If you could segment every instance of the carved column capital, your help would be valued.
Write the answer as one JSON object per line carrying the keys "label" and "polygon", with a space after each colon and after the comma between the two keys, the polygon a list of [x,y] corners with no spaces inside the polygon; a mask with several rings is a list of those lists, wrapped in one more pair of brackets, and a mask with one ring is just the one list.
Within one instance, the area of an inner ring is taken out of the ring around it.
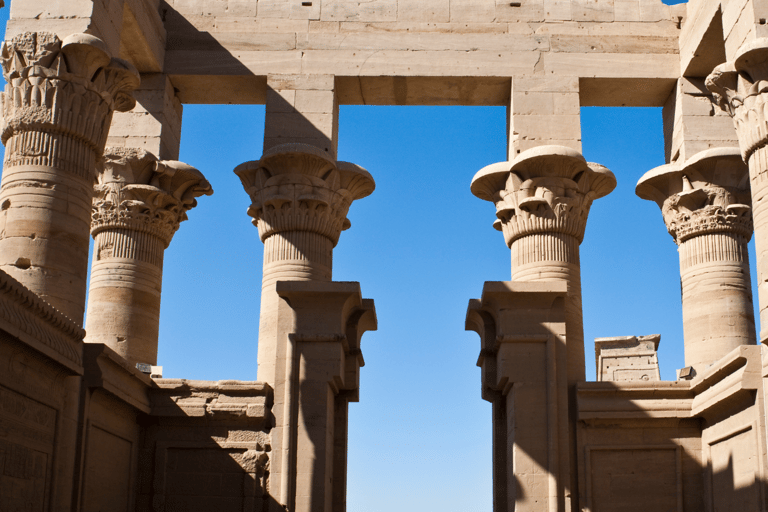
{"label": "carved column capital", "polygon": [[737,148],[715,148],[698,153],[682,164],[676,163],[660,166],[646,173],[639,181],[636,188],[636,194],[643,199],[654,201],[659,205],[668,231],[678,245],[691,238],[708,233],[728,232],[742,236],[748,241],[752,235],[753,227],[748,169]]}
{"label": "carved column capital", "polygon": [[196,197],[213,194],[212,186],[197,169],[178,161],[160,161],[153,155],[141,149],[113,147],[105,149],[105,154],[98,167],[97,181],[94,192],[91,232],[94,237],[100,232],[109,229],[120,228],[149,233],[160,238],[167,247],[182,221],[187,220],[187,211],[197,206]]}
{"label": "carved column capital", "polygon": [[752,41],[741,48],[736,54],[734,60],[721,64],[715,68],[706,80],[706,85],[719,107],[733,117],[739,140],[743,158],[746,162],[755,150],[768,143],[768,132],[765,128],[766,122],[765,104],[768,99],[768,38],[760,38]]}
{"label": "carved column capital", "polygon": [[615,188],[616,180],[612,172],[598,164],[588,163],[578,151],[562,146],[540,146],[526,151],[517,156],[514,161],[493,164],[479,171],[472,180],[471,190],[476,197],[495,203],[498,217],[493,227],[503,232],[508,246],[521,237],[538,233],[560,233],[575,237],[580,243],[583,239],[588,215],[593,200],[607,195]]}
{"label": "carved column capital", "polygon": [[[79,173],[85,170],[74,154],[78,149],[58,146],[83,144],[98,158],[105,145],[113,111],[130,111],[136,104],[130,92],[139,86],[140,80],[138,72],[128,62],[110,57],[104,42],[93,36],[85,34],[75,34],[62,41],[54,34],[42,32],[34,33],[28,32],[3,43],[0,58],[7,83],[3,100],[3,123],[1,139],[8,149],[6,164],[17,165],[48,165]],[[10,138],[26,132],[42,132],[48,135],[46,141],[24,140],[9,144]],[[67,141],[52,141],[57,134],[67,137]]]}
{"label": "carved column capital", "polygon": [[271,148],[257,161],[247,162],[238,166],[235,170],[252,202],[247,212],[258,229],[262,242],[274,234],[295,231],[316,233],[330,239],[335,247],[342,231],[351,227],[346,215],[352,202],[370,195],[376,187],[372,176],[363,168],[351,163],[334,161],[322,151],[312,146],[301,144],[286,144]]}

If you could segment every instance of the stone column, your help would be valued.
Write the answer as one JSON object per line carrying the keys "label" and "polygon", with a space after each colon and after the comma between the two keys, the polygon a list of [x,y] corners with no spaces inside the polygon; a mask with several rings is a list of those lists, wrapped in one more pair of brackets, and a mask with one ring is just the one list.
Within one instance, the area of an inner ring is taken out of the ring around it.
{"label": "stone column", "polygon": [[42,32],[19,35],[3,45],[2,64],[7,83],[3,99],[2,141],[6,148],[0,196],[0,267],[77,323],[82,323],[85,301],[91,207],[96,162],[103,152],[113,112],[130,110],[135,103],[129,93],[139,85],[138,73],[128,63],[110,57],[103,42],[88,34],[75,34],[61,41],[57,36]]}
{"label": "stone column", "polygon": [[580,276],[579,245],[583,239],[589,210],[593,200],[605,196],[615,188],[616,179],[609,170],[599,164],[587,163],[578,151],[562,146],[539,146],[523,152],[511,162],[493,164],[483,169],[473,179],[471,187],[473,195],[496,204],[497,216],[494,227],[503,233],[512,256],[512,281],[523,282],[561,281],[568,284],[568,300],[566,306],[568,383],[572,384],[585,379],[585,365]]}
{"label": "stone column", "polygon": [[260,160],[241,164],[235,170],[252,202],[248,211],[264,245],[263,276],[258,351],[258,379],[275,386],[275,368],[278,363],[276,342],[278,330],[276,319],[278,299],[275,289],[276,281],[330,281],[332,277],[332,253],[342,231],[351,226],[346,216],[352,201],[368,196],[374,189],[374,181],[370,174],[362,168],[353,164],[334,161],[323,151],[306,144],[284,144],[268,150]]}
{"label": "stone column", "polygon": [[699,373],[740,345],[754,344],[756,340],[747,245],[752,235],[752,219],[748,170],[741,158],[739,148],[715,148],[700,152],[681,164],[668,164],[649,171],[638,182],[636,192],[639,197],[656,202],[661,209],[667,229],[679,247],[685,352],[685,364]]}
{"label": "stone column", "polygon": [[164,252],[182,221],[187,220],[187,211],[196,206],[196,197],[212,194],[212,188],[198,170],[178,161],[158,161],[154,155],[138,148],[107,148],[99,169],[93,204],[91,230],[94,240],[94,249],[86,324],[86,342],[107,344],[132,364],[141,363],[155,365],[157,361],[158,337],[163,262]]}
{"label": "stone column", "polygon": [[[273,453],[270,491],[277,502],[297,512],[343,510],[338,486],[346,479],[346,455],[340,451],[346,443],[346,404],[352,398],[344,390],[356,390],[356,378],[349,380],[351,364],[358,358],[359,348],[346,359],[341,343],[359,343],[359,336],[335,333],[348,323],[346,319],[339,326],[324,328],[339,315],[327,312],[340,296],[344,304],[349,293],[337,294],[336,288],[352,285],[357,283],[332,283],[332,253],[342,231],[351,225],[346,217],[351,203],[372,193],[375,184],[369,173],[356,165],[333,160],[325,151],[310,145],[295,143],[271,147],[259,161],[244,163],[235,169],[252,201],[248,210],[264,244],[264,268],[258,340],[258,379],[274,388],[275,427],[272,432]],[[285,294],[302,284],[290,281],[299,281],[315,287],[309,296]],[[305,330],[314,332],[308,337],[298,334]],[[350,311],[347,307],[339,307],[344,316]],[[296,326],[299,317],[303,327]]]}
{"label": "stone column", "polygon": [[758,295],[760,314],[760,338],[764,343],[768,337],[768,132],[766,128],[766,102],[768,95],[766,88],[768,76],[768,38],[761,38],[752,41],[744,46],[737,52],[733,60],[716,67],[706,80],[706,86],[711,91],[718,106],[732,116],[738,138],[742,157],[749,167],[750,184],[752,200],[755,243],[757,259]]}

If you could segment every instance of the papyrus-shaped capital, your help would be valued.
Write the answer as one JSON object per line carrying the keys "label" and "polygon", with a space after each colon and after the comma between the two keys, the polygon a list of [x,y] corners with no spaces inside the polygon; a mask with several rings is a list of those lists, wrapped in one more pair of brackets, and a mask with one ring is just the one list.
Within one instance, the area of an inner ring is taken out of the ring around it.
{"label": "papyrus-shaped capital", "polygon": [[241,164],[235,170],[252,202],[247,212],[258,228],[262,242],[275,233],[294,231],[305,231],[320,234],[331,240],[335,246],[342,230],[349,228],[350,224],[346,216],[353,201],[370,195],[376,187],[372,176],[362,167],[346,162],[336,162],[319,149],[303,144],[287,144],[272,148],[264,154],[260,160]]}
{"label": "papyrus-shaped capital", "polygon": [[479,171],[472,180],[471,192],[479,198],[495,203],[497,211],[494,227],[503,232],[508,246],[517,238],[536,233],[561,233],[575,237],[580,243],[583,239],[588,215],[593,200],[607,195],[615,188],[616,180],[612,172],[601,165],[587,162],[579,152],[563,146],[540,146],[526,151],[517,156],[514,161],[493,164]]}
{"label": "papyrus-shaped capital", "polygon": [[175,161],[158,161],[154,155],[137,148],[107,148],[98,168],[97,181],[93,203],[93,213],[91,231],[94,236],[105,229],[120,227],[151,233],[161,238],[167,247],[182,221],[187,220],[187,212],[197,205],[196,197],[213,194],[212,187],[200,171],[184,163]]}
{"label": "papyrus-shaped capital", "polygon": [[728,232],[743,236],[747,241],[751,238],[753,229],[748,169],[737,148],[714,148],[700,152],[684,162],[664,165],[647,172],[639,181],[636,188],[636,194],[643,199],[655,201],[660,208],[667,228],[677,244],[704,233]]}

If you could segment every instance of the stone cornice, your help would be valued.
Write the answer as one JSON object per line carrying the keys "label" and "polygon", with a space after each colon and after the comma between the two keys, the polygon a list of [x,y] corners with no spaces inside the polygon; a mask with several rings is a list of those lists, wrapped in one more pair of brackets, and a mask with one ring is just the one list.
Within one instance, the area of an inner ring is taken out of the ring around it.
{"label": "stone cornice", "polygon": [[149,393],[152,404],[152,415],[162,417],[204,417],[215,420],[225,420],[238,417],[248,421],[266,422],[271,420],[272,390],[267,383],[252,381],[198,381],[182,379],[154,379],[155,388]]}
{"label": "stone cornice", "polygon": [[[130,94],[140,83],[139,73],[126,61],[111,58],[103,41],[89,34],[74,34],[61,41],[55,34],[26,32],[4,43],[0,57],[7,83],[3,100],[3,118],[2,141],[5,145],[12,136],[29,131],[64,135],[86,146],[98,156],[104,148],[113,111],[128,111],[134,107],[135,101]],[[52,158],[52,152],[57,148],[43,147],[30,147],[26,144],[9,157],[9,161],[15,163],[37,163],[26,160],[46,156]]]}
{"label": "stone cornice", "polygon": [[734,60],[718,65],[706,79],[706,86],[713,95],[716,104],[723,110],[732,116],[739,140],[742,156],[746,162],[755,150],[768,144],[768,130],[766,123],[765,105],[768,98],[768,38],[760,38],[752,41],[742,47],[736,54]]}
{"label": "stone cornice", "polygon": [[751,238],[753,229],[748,169],[737,148],[715,148],[698,153],[683,163],[668,164],[649,171],[639,181],[636,188],[636,194],[643,199],[655,201],[660,207],[669,232],[678,244],[696,236],[708,233],[727,232],[743,236],[747,241]]}
{"label": "stone cornice", "polygon": [[209,183],[197,169],[176,161],[158,161],[154,155],[137,148],[107,148],[98,169],[93,206],[91,231],[94,237],[101,231],[119,228],[149,233],[160,238],[167,247],[182,221],[187,220],[187,212],[197,205],[196,198],[203,195],[211,195],[213,191]]}
{"label": "stone cornice", "polygon": [[496,229],[503,232],[508,247],[517,239],[535,233],[561,233],[575,237],[580,243],[583,239],[588,215],[593,200],[607,195],[615,188],[616,180],[611,171],[598,164],[588,163],[578,151],[562,146],[539,146],[519,154],[512,162],[502,162],[488,166],[477,173],[473,179],[470,189],[476,197],[495,203],[497,211],[497,220],[493,223]]}
{"label": "stone cornice", "polygon": [[0,270],[0,320],[8,323],[12,328],[9,333],[25,341],[32,341],[32,345],[56,359],[64,358],[63,364],[81,373],[82,360],[81,345],[86,332],[77,324],[4,272]]}
{"label": "stone cornice", "polygon": [[350,224],[346,216],[353,201],[370,195],[375,187],[374,180],[366,170],[354,164],[334,161],[323,152],[313,146],[302,144],[286,144],[271,148],[257,161],[247,162],[238,166],[235,170],[252,202],[248,212],[258,229],[262,242],[273,234],[290,231],[308,231],[327,237],[335,246],[342,231],[349,228]]}

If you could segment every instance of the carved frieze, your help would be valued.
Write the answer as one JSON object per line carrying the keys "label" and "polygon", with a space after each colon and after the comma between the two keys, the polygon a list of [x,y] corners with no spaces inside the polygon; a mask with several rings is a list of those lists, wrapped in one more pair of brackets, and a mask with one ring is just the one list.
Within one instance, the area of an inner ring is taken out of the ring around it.
{"label": "carved frieze", "polygon": [[139,74],[128,62],[110,57],[105,44],[98,38],[85,34],[74,34],[61,41],[56,35],[43,32],[27,32],[4,43],[0,54],[6,86],[3,98],[3,122],[1,140],[6,146],[6,165],[38,165],[53,166],[89,178],[95,162],[105,146],[113,111],[129,111],[136,103],[130,93],[140,84]]}
{"label": "carved frieze", "polygon": [[349,228],[350,224],[346,216],[353,201],[367,196],[373,192],[375,185],[373,178],[366,170],[354,164],[334,161],[323,152],[311,146],[302,144],[286,144],[269,149],[260,160],[241,164],[235,170],[252,202],[248,212],[259,232],[262,241],[277,233],[301,231],[319,234],[331,240],[335,247],[342,231]]}
{"label": "carved frieze", "polygon": [[91,230],[94,237],[100,232],[110,229],[123,229],[151,234],[161,239],[167,247],[182,221],[187,220],[187,212],[197,205],[196,197],[213,193],[211,185],[198,170],[184,163],[175,161],[158,161],[154,155],[137,148],[107,148],[98,168],[93,205]]}
{"label": "carved frieze", "polygon": [[572,149],[559,146],[540,146],[521,153],[513,162],[503,162],[491,165],[481,170],[473,179],[471,189],[474,195],[495,204],[497,210],[494,228],[503,232],[507,245],[511,246],[514,241],[525,236],[540,233],[558,233],[574,236],[580,243],[584,236],[588,214],[593,200],[605,196],[615,188],[616,180],[612,172],[599,164],[587,163],[581,154]]}
{"label": "carved frieze", "polygon": [[636,193],[641,198],[655,201],[661,209],[667,229],[677,244],[699,235],[710,233],[727,232],[743,236],[747,241],[751,238],[753,230],[750,190],[748,180],[748,170],[736,148],[715,148],[698,153],[684,163],[668,164],[649,171],[638,182]]}

